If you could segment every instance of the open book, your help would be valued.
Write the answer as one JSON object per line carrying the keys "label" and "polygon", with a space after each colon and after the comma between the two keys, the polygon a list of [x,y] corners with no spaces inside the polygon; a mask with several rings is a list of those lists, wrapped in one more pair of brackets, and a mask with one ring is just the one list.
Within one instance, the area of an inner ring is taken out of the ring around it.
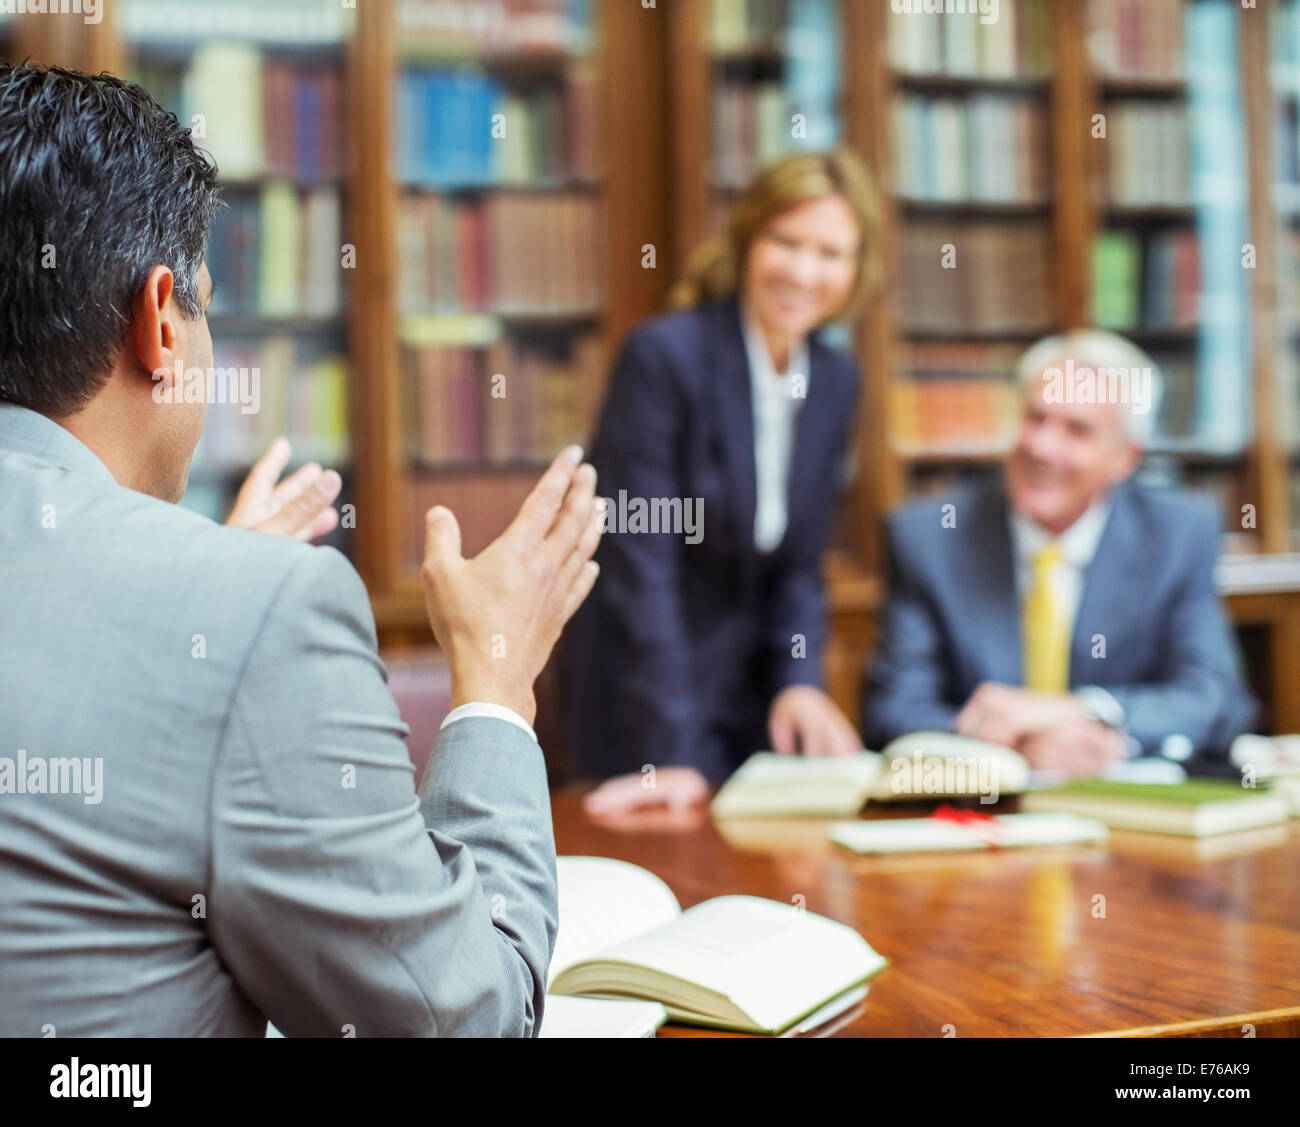
{"label": "open book", "polygon": [[728,780],[715,797],[710,810],[718,818],[781,817],[848,817],[858,812],[867,801],[919,800],[979,796],[993,802],[1003,795],[1022,792],[1029,781],[1029,764],[1011,748],[949,733],[922,731],[904,735],[890,742],[881,753],[865,751],[855,756],[816,758],[760,752],[750,757]]}
{"label": "open book", "polygon": [[629,998],[661,1002],[675,1021],[750,1032],[778,1033],[879,972],[887,962],[851,928],[791,905],[750,896],[723,896],[682,911],[674,895],[660,879],[638,866],[605,858],[563,857],[558,859],[560,926],[548,984],[549,994]]}

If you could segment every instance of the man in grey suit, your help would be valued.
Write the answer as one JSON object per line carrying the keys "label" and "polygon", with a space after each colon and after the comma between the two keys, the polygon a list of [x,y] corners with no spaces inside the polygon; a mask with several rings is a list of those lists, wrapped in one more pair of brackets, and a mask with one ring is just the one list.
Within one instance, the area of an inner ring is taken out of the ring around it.
{"label": "man in grey suit", "polygon": [[[431,509],[423,575],[429,619],[452,669],[452,709],[417,793],[362,582],[341,554],[281,536],[221,526],[178,508],[206,405],[179,391],[211,371],[212,348],[204,311],[212,290],[202,253],[218,197],[215,168],[144,91],[111,78],[25,65],[0,72],[0,591],[0,1035],[263,1035],[268,1019],[287,1035],[528,1035],[537,1033],[557,921],[555,857],[543,756],[532,731],[533,683],[564,623],[593,584],[600,523],[594,473],[574,447],[557,457],[504,535],[473,560],[462,559],[455,516]],[[281,444],[254,473],[238,504],[243,523],[308,537],[328,526],[338,478],[315,467],[275,489],[287,451]]]}
{"label": "man in grey suit", "polygon": [[1085,331],[1046,339],[1029,350],[1018,367],[1025,408],[1018,438],[1005,462],[1000,485],[907,505],[889,519],[890,587],[864,701],[864,734],[875,748],[910,730],[951,730],[1018,748],[1034,766],[1077,776],[1096,775],[1114,760],[1140,755],[1185,759],[1195,751],[1221,752],[1252,720],[1253,704],[1241,681],[1232,637],[1213,584],[1220,526],[1212,505],[1177,491],[1146,488],[1131,481],[1159,403],[1161,382],[1153,361],[1128,341],[1105,332]]}

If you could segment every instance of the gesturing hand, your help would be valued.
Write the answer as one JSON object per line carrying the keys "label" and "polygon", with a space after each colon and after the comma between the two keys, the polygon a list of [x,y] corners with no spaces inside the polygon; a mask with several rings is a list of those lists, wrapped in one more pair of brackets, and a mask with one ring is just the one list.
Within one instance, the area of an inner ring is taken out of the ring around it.
{"label": "gesturing hand", "polygon": [[591,558],[599,542],[604,504],[594,497],[596,470],[581,461],[582,449],[574,446],[561,453],[539,481],[504,534],[469,561],[461,556],[461,534],[455,515],[439,505],[426,514],[426,553],[422,571],[426,608],[433,631],[449,662],[452,682],[451,707],[474,701],[505,705],[531,723],[535,713],[533,687],[563,627],[592,588],[599,568]]}
{"label": "gesturing hand", "polygon": [[289,461],[291,450],[289,442],[281,436],[275,440],[260,460],[254,465],[240,490],[226,525],[310,541],[326,534],[338,524],[339,516],[332,504],[339,494],[343,482],[336,471],[323,471],[318,464],[308,463],[277,485],[277,480]]}

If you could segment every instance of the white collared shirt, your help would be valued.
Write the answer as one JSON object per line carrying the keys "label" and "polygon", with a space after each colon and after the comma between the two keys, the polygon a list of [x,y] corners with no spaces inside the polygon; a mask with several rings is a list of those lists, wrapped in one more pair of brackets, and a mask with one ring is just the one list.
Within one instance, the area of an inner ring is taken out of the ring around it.
{"label": "white collared shirt", "polygon": [[[1065,618],[1068,636],[1072,637],[1087,570],[1094,558],[1111,510],[1110,497],[1104,496],[1096,499],[1070,527],[1056,537],[1031,520],[1011,510],[1009,519],[1018,598],[1022,602],[1033,580],[1034,558],[1054,538],[1059,544],[1062,558],[1049,575],[1054,605],[1059,608]],[[1122,727],[1125,711],[1110,693],[1097,686],[1081,686],[1073,693],[1096,718],[1114,727]]]}
{"label": "white collared shirt", "polygon": [[1057,537],[1012,509],[1010,519],[1018,595],[1022,602],[1032,582],[1034,558],[1051,540],[1056,539],[1060,546],[1063,561],[1053,569],[1050,579],[1054,603],[1062,612],[1071,633],[1077,612],[1087,569],[1095,555],[1110,512],[1110,500],[1103,496],[1095,500],[1071,526]]}
{"label": "white collared shirt", "polygon": [[788,501],[789,475],[798,413],[808,393],[810,373],[810,356],[806,338],[801,337],[792,345],[785,372],[776,371],[761,329],[745,307],[743,300],[739,300],[741,325],[748,359],[753,409],[755,455],[755,496],[754,541],[757,550],[769,553],[780,544],[788,523]]}

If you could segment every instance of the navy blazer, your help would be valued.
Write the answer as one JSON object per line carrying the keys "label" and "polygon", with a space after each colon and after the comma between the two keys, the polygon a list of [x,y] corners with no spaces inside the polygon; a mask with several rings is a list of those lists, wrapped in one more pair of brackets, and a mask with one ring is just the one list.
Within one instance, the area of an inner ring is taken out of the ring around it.
{"label": "navy blazer", "polygon": [[[1219,514],[1209,502],[1177,490],[1147,488],[1128,481],[1112,490],[1113,503],[1095,556],[1086,573],[1072,635],[1069,687],[1103,686],[1125,709],[1125,729],[1142,744],[1143,753],[1157,753],[1166,735],[1185,735],[1198,751],[1220,752],[1253,721],[1254,703],[1242,682],[1234,639],[1215,588],[1214,573],[1218,552]],[[890,588],[864,701],[864,737],[874,748],[909,730],[952,729],[956,715],[980,682],[1022,685],[1021,619],[1006,494],[1000,485],[961,492],[951,498],[955,528],[942,525],[943,499],[923,499],[902,508],[888,521]]]}
{"label": "navy blazer", "polygon": [[798,412],[791,455],[787,530],[772,553],[759,553],[753,542],[756,499],[753,413],[749,370],[737,301],[732,299],[655,319],[629,333],[613,372],[591,457],[598,472],[597,493],[608,498],[689,498],[702,500],[702,539],[690,545],[680,533],[606,533],[596,557],[602,569],[595,588],[568,628],[563,655],[563,694],[568,743],[585,774],[599,776],[638,771],[645,765],[692,765],[717,782],[767,742],[765,709],[777,691],[792,684],[821,685],[821,653],[827,623],[819,561],[827,539],[858,393],[856,366],[849,357],[812,337],[805,399]]}

